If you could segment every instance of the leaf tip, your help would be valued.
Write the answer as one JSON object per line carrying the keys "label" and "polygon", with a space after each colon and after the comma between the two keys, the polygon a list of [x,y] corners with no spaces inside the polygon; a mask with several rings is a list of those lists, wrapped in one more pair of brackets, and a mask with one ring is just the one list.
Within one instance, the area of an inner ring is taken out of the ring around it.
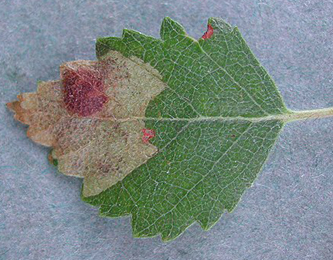
{"label": "leaf tip", "polygon": [[7,109],[8,109],[13,112],[14,110],[14,103],[19,101],[12,101],[14,102],[10,102],[6,103],[6,105]]}
{"label": "leaf tip", "polygon": [[27,124],[27,119],[26,112],[21,106],[21,104],[22,100],[23,100],[21,95],[19,95],[17,96],[18,100],[6,103],[6,107],[12,112],[14,113],[14,118],[20,122],[24,124]]}

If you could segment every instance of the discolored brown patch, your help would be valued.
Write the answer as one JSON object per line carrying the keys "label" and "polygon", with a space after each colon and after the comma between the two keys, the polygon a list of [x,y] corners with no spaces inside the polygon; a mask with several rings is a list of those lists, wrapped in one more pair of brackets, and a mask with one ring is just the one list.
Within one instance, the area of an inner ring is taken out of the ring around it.
{"label": "discolored brown patch", "polygon": [[166,86],[158,72],[148,64],[135,57],[125,57],[117,52],[111,52],[99,61],[76,61],[68,62],[60,66],[60,81],[39,82],[36,93],[25,93],[18,95],[18,100],[6,105],[15,112],[15,118],[29,125],[28,135],[33,141],[53,148],[49,158],[50,162],[57,166],[59,171],[67,175],[84,178],[82,195],[86,197],[96,195],[120,181],[138,167],[157,154],[158,149],[148,141],[155,136],[154,130],[146,129],[144,120],[146,107],[153,98],[164,90]]}

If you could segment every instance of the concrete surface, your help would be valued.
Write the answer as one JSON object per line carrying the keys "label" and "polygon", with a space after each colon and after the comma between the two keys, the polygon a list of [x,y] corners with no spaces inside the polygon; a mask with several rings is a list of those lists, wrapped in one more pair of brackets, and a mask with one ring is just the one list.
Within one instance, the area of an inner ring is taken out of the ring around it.
{"label": "concrete surface", "polygon": [[252,188],[248,190],[233,214],[227,214],[208,232],[202,231],[198,225],[193,225],[178,239],[169,243],[162,243],[159,237],[144,239],[132,239],[129,218],[107,219],[98,217],[98,210],[80,201],[81,180],[61,175],[47,162],[48,149],[35,144],[25,136],[26,127],[13,120],[12,115],[5,107],[5,103],[11,101],[21,92],[35,91],[37,80],[54,80],[59,78],[58,66],[63,62],[79,59],[94,59],[94,39],[103,36],[120,36],[123,28],[131,28],[158,37],[161,20],[165,16],[169,16],[183,24],[190,35],[198,38],[205,32],[207,18],[213,16],[223,18],[233,25],[237,25],[255,54],[275,80],[289,108],[294,109],[312,109],[333,106],[333,15],[333,2],[317,0],[235,0],[221,1],[205,0],[197,1],[175,0],[162,1],[128,0],[119,1],[109,0],[100,1],[76,0],[0,0],[0,189],[0,259],[217,259],[225,260],[238,259],[333,259],[333,118],[293,123],[286,126],[260,177]]}

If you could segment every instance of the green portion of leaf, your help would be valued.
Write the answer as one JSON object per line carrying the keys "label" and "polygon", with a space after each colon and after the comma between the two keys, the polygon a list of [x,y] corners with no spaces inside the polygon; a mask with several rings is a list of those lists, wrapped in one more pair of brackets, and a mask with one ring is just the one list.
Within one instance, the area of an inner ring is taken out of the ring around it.
{"label": "green portion of leaf", "polygon": [[145,122],[147,128],[156,130],[156,137],[150,141],[159,149],[159,153],[114,186],[96,196],[82,198],[86,202],[100,207],[100,211],[103,216],[117,217],[132,214],[133,235],[140,237],[147,237],[161,234],[163,240],[171,240],[178,236],[189,226],[196,221],[205,229],[209,229],[221,216],[225,210],[232,211],[247,188],[252,185],[267,157],[283,125],[282,121],[272,119],[272,115],[289,114],[276,87],[267,73],[255,58],[240,34],[237,28],[232,28],[222,20],[214,18],[208,20],[214,31],[213,36],[209,39],[197,41],[187,36],[182,26],[169,18],[165,18],[162,24],[160,40],[129,30],[125,30],[121,39],[112,37],[99,39],[97,43],[97,56],[101,57],[111,50],[118,51],[130,58],[135,56],[157,69],[169,87],[148,104]]}
{"label": "green portion of leaf", "polygon": [[58,160],[57,159],[53,159],[53,164],[54,166],[58,166]]}
{"label": "green portion of leaf", "polygon": [[209,22],[215,30],[211,39],[197,41],[187,36],[182,26],[169,18],[165,18],[162,24],[161,31],[161,41],[135,31],[125,30],[122,39],[112,37],[99,39],[97,43],[97,56],[100,57],[111,50],[119,51],[126,56],[135,56],[149,63],[159,71],[165,81],[171,89],[165,91],[150,103],[151,107],[147,111],[146,115],[155,117],[188,118],[197,117],[201,115],[213,117],[217,116],[230,117],[242,116],[247,117],[257,117],[288,112],[277,89],[272,80],[264,69],[255,58],[236,27],[233,29],[221,19],[210,18]]}

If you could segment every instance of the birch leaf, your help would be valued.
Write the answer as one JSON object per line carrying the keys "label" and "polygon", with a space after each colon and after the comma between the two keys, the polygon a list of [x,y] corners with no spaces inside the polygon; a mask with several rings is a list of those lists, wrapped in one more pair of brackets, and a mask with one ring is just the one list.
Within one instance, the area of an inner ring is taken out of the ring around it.
{"label": "birch leaf", "polygon": [[84,178],[82,199],[90,204],[99,206],[101,216],[116,217],[131,215],[134,237],[150,237],[160,234],[164,241],[174,239],[196,221],[206,230],[212,227],[226,211],[231,212],[239,201],[245,190],[253,184],[269,154],[285,122],[296,120],[332,116],[333,108],[298,112],[287,110],[280,94],[273,81],[253,55],[237,28],[233,28],[221,19],[213,18],[209,19],[206,33],[198,40],[189,37],[182,26],[169,18],[164,18],[161,28],[161,40],[130,30],[124,30],[122,38],[111,37],[98,39],[96,44],[98,61],[78,61],[66,63],[60,67],[61,79],[57,81],[40,83],[36,93],[25,93],[18,96],[18,101],[7,104],[15,113],[15,118],[29,125],[28,135],[33,141],[53,148],[49,159],[65,174]]}

